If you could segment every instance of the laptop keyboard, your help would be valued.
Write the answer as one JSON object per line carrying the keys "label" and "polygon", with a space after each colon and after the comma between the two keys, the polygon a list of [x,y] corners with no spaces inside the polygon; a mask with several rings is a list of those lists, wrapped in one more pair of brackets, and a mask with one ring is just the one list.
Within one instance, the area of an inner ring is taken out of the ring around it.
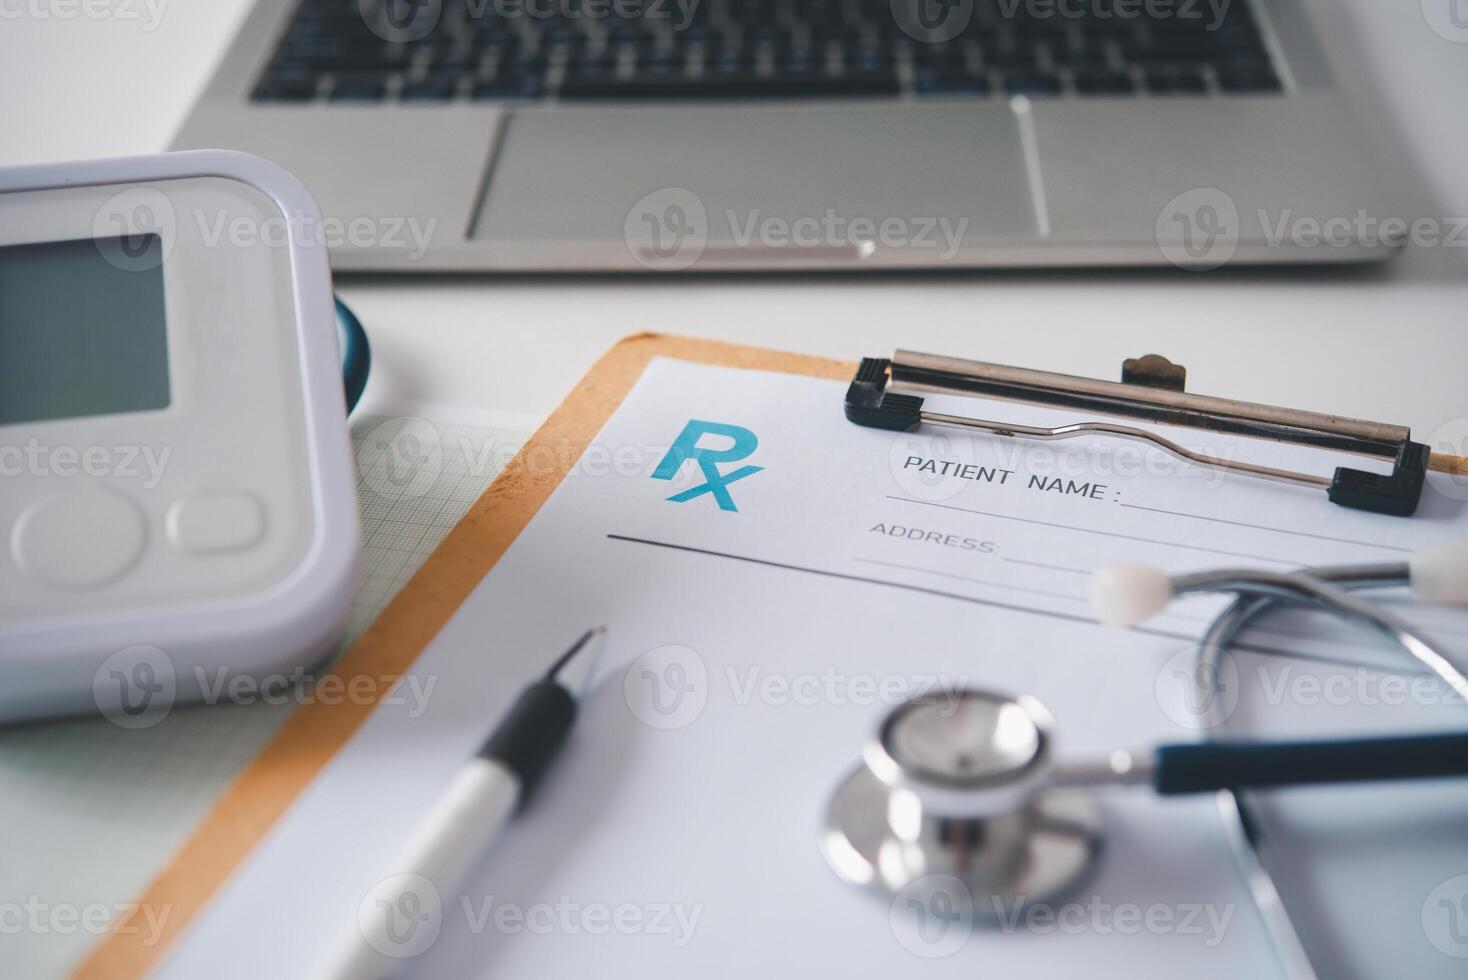
{"label": "laptop keyboard", "polygon": [[1233,0],[1220,18],[1205,0],[1153,4],[1136,0],[303,0],[252,96],[256,102],[391,102],[429,104],[465,100],[689,100],[795,98],[1035,96],[1039,97],[1212,96],[1278,94],[1283,88],[1247,0]]}

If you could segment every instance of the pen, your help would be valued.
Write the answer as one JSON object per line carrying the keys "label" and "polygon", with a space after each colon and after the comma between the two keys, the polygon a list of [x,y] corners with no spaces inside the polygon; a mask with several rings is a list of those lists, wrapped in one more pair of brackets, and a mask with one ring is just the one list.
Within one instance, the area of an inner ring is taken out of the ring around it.
{"label": "pen", "polygon": [[455,885],[518,809],[523,806],[565,742],[604,639],[605,627],[596,627],[586,633],[550,666],[542,678],[525,689],[478,752],[462,766],[456,777],[416,829],[390,869],[394,875],[378,885],[359,909],[357,919],[313,976],[335,980],[377,980],[407,966],[403,959],[422,950],[409,947],[395,915],[421,913],[423,880],[435,888]]}

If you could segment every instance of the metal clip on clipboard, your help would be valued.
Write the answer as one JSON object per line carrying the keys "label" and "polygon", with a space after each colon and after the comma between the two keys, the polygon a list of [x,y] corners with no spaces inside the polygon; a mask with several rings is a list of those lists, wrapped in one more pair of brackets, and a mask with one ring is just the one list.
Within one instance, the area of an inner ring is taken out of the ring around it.
{"label": "metal clip on clipboard", "polygon": [[[1429,446],[1411,441],[1410,428],[1184,392],[1186,369],[1156,354],[1124,362],[1121,383],[900,350],[890,359],[863,358],[845,397],[845,415],[854,424],[893,431],[911,431],[925,424],[975,429],[1000,436],[1052,440],[1097,434],[1150,443],[1196,465],[1325,490],[1330,500],[1342,507],[1408,517],[1416,511],[1428,470],[1468,476],[1468,458],[1432,452]],[[1340,466],[1328,477],[1224,459],[1192,451],[1152,431],[1115,422],[1083,421],[1051,428],[925,412],[922,397],[887,390],[889,385],[913,391],[974,394],[1033,404],[1080,409],[1158,423],[1345,452],[1392,462],[1392,473],[1384,475]]]}

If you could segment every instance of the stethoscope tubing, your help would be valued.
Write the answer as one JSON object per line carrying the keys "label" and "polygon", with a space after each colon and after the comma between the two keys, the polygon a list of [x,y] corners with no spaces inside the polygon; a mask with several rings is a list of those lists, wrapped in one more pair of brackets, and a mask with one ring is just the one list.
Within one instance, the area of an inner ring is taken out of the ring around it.
{"label": "stethoscope tubing", "polygon": [[[1468,678],[1434,647],[1433,643],[1396,615],[1347,591],[1346,585],[1356,589],[1408,584],[1409,570],[1405,562],[1306,569],[1294,573],[1218,570],[1173,578],[1174,593],[1207,592],[1230,592],[1244,598],[1257,597],[1314,606],[1370,629],[1399,646],[1462,697],[1468,700]],[[1216,666],[1216,651],[1228,647],[1244,622],[1211,640],[1220,625],[1216,621],[1205,635],[1201,648],[1214,647],[1215,653],[1211,666]],[[1219,617],[1220,621],[1232,612],[1232,608]],[[1250,619],[1263,609],[1250,611]]]}
{"label": "stethoscope tubing", "polygon": [[1413,736],[1283,742],[1211,742],[1160,746],[1154,753],[1152,786],[1159,795],[1180,795],[1228,789],[1254,789],[1350,782],[1401,780],[1468,775],[1468,733],[1451,733]]}
{"label": "stethoscope tubing", "polygon": [[[1233,788],[1219,791],[1215,797],[1232,854],[1259,911],[1286,980],[1319,980],[1264,858],[1268,843],[1247,796]],[[1406,564],[1317,567],[1292,574],[1297,583],[1301,578],[1320,587],[1309,591],[1347,600],[1344,607],[1355,621],[1363,611],[1368,625],[1377,630],[1411,635],[1416,642],[1400,644],[1409,654],[1456,690],[1463,690],[1464,675],[1400,619],[1349,594],[1346,590],[1400,587],[1409,582]],[[1217,678],[1220,662],[1239,635],[1257,617],[1281,605],[1301,601],[1298,583],[1282,589],[1246,589],[1212,622],[1199,643],[1198,667],[1194,676],[1209,707],[1206,720],[1210,731],[1223,725],[1222,707],[1211,689],[1211,679]],[[1201,587],[1210,574],[1204,572],[1193,584]],[[1349,743],[1337,741],[1333,753]],[[1221,577],[1212,573],[1215,582]]]}
{"label": "stethoscope tubing", "polygon": [[[1398,780],[1468,775],[1468,731],[1387,737],[1293,741],[1204,742],[1157,746],[1142,759],[1122,752],[1123,765],[1091,765],[1056,771],[1056,780],[1065,783],[1149,783],[1159,795],[1176,795],[1223,790],[1348,782]],[[1467,700],[1468,679],[1422,635],[1399,617],[1353,594],[1339,583],[1358,588],[1407,584],[1410,572],[1406,563],[1343,566],[1295,573],[1224,569],[1172,577],[1169,582],[1172,595],[1225,592],[1240,598],[1218,618],[1203,639],[1195,683],[1204,704],[1217,705],[1210,689],[1222,656],[1246,620],[1279,603],[1317,607],[1373,631],[1397,645]],[[1207,719],[1211,730],[1222,722],[1215,716]]]}

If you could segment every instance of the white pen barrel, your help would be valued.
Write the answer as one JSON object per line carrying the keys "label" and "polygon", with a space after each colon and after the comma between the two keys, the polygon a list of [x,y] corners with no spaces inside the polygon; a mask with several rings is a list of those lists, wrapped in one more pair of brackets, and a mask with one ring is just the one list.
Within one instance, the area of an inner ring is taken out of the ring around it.
{"label": "white pen barrel", "polygon": [[520,794],[520,780],[505,766],[496,760],[477,757],[467,762],[390,867],[390,874],[368,893],[359,905],[355,922],[313,976],[322,980],[382,980],[408,968],[435,940],[447,910],[458,905],[453,892],[469,869],[481,859],[488,844],[511,817]]}

